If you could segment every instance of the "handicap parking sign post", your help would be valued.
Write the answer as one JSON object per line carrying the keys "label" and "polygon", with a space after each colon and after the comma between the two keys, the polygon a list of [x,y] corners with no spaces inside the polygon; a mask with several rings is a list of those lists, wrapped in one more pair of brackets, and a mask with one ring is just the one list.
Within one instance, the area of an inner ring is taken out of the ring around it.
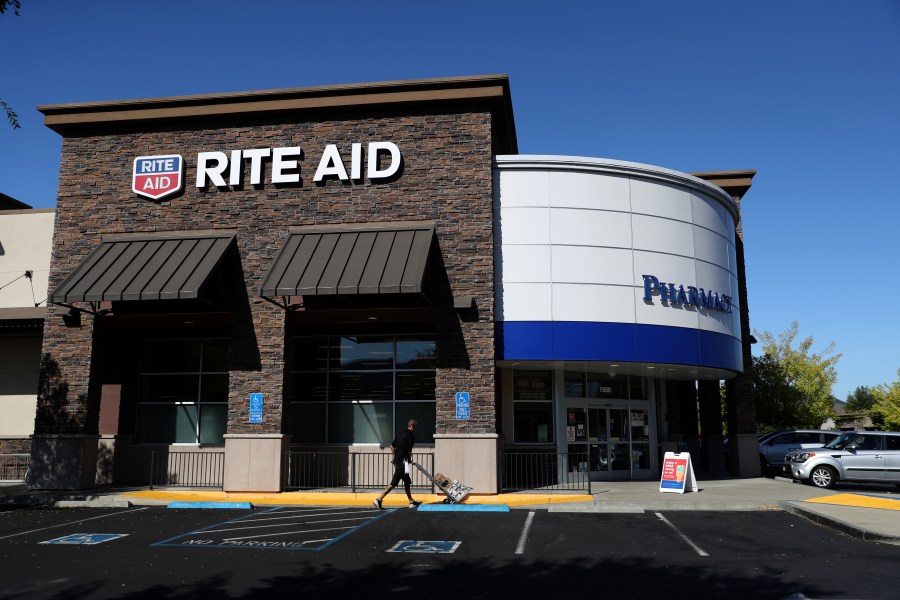
{"label": "handicap parking sign post", "polygon": [[249,423],[262,423],[263,401],[263,393],[252,393],[250,396],[250,402]]}
{"label": "handicap parking sign post", "polygon": [[470,397],[468,392],[457,392],[455,396],[456,404],[456,419],[461,420],[468,420],[470,417]]}

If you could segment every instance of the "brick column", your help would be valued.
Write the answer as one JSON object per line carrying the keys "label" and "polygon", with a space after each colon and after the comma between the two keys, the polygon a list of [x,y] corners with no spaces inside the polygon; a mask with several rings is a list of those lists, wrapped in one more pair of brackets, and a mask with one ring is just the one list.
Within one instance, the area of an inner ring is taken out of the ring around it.
{"label": "brick column", "polygon": [[[61,315],[49,310],[45,321],[34,435],[32,440],[31,461],[28,483],[32,489],[59,490],[85,489],[95,486],[100,396],[99,378],[93,376],[97,349],[95,330],[95,318],[87,312],[64,320]],[[59,312],[67,310],[59,306]]]}
{"label": "brick column", "polygon": [[[248,312],[240,312],[241,316],[234,325],[232,337],[232,365],[229,378],[229,402],[227,432],[225,436],[225,468],[224,491],[278,492],[283,490],[283,461],[290,444],[290,436],[284,434],[285,424],[284,396],[285,372],[286,314],[284,310],[270,303],[254,298]],[[250,394],[263,393],[262,423],[250,423]]]}
{"label": "brick column", "polygon": [[[757,427],[754,391],[754,373],[751,350],[751,329],[749,323],[748,299],[742,227],[740,223],[736,229],[736,248],[741,326],[743,373],[726,382],[726,404],[727,408],[730,455],[729,469],[733,474],[746,477],[758,477],[760,473],[759,455],[757,441]],[[740,198],[735,198],[736,202],[740,205]]]}

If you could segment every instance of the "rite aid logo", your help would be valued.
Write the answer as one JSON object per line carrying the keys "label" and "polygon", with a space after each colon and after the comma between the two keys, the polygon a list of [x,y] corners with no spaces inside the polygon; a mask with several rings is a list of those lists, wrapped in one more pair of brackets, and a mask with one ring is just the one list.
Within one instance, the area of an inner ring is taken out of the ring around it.
{"label": "rite aid logo", "polygon": [[149,156],[137,157],[134,162],[133,179],[132,188],[135,193],[153,200],[159,200],[177,193],[182,189],[184,181],[183,173],[184,161],[180,155],[160,155],[158,156]]}

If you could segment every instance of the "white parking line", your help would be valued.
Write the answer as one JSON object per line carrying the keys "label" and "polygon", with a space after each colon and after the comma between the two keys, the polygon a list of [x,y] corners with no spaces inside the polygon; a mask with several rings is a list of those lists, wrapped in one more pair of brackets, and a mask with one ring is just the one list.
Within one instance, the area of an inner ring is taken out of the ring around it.
{"label": "white parking line", "polygon": [[527,517],[514,554],[523,554],[527,538],[529,532],[535,515],[535,511],[530,511]]}
{"label": "white parking line", "polygon": [[355,527],[332,527],[334,528],[329,528],[313,530],[304,530],[271,534],[247,536],[241,537],[223,538],[224,541],[229,541],[245,539],[254,539],[264,537],[269,537],[286,535],[298,533],[306,533],[328,531],[355,529]]}
{"label": "white parking line", "polygon": [[[359,511],[350,511],[339,513],[333,513],[307,514],[287,516],[256,518],[242,518],[238,520],[242,523],[279,520],[303,518],[326,516],[358,514],[370,514],[374,511],[370,509]],[[276,514],[282,514],[281,512]]]}
{"label": "white parking line", "polygon": [[709,556],[709,554],[703,550],[678,529],[678,528],[660,513],[655,513],[656,516],[670,527],[700,556]]}
{"label": "white parking line", "polygon": [[[229,531],[249,530],[267,528],[283,527],[291,524],[281,523],[282,524],[264,525],[256,525],[249,527],[243,527],[219,529],[208,529],[203,531],[203,533],[215,533]],[[354,517],[356,518],[342,519],[337,519],[306,522],[309,524],[313,524],[337,522],[367,520],[371,517]]]}
{"label": "white parking line", "polygon": [[18,533],[0,537],[0,539],[5,539],[22,535],[33,533],[67,525],[80,523],[97,519],[105,518],[110,516],[114,516],[137,511],[145,510],[149,507],[143,507],[120,512],[112,513],[88,518],[71,521],[38,529]]}

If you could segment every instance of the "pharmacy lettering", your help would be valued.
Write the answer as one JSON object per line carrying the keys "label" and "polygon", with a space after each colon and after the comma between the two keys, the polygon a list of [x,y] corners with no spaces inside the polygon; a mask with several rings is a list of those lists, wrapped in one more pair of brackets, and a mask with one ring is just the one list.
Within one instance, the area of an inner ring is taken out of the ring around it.
{"label": "pharmacy lettering", "polygon": [[644,301],[652,304],[654,296],[658,296],[660,301],[670,306],[689,305],[728,313],[732,313],[732,297],[712,291],[707,291],[699,287],[663,282],[653,275],[642,275],[644,284]]}

